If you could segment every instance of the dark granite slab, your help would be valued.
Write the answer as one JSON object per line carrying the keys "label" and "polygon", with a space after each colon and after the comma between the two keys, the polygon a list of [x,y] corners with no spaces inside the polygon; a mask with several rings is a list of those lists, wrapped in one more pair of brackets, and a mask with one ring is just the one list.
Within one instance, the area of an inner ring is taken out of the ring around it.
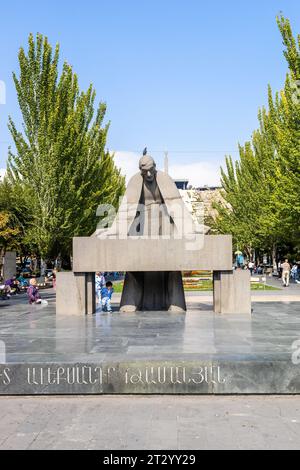
{"label": "dark granite slab", "polygon": [[53,294],[47,294],[49,305],[45,307],[27,305],[22,295],[8,303],[0,303],[0,394],[56,394],[149,393],[182,394],[289,393],[300,393],[300,303],[254,303],[253,316],[232,315],[220,316],[213,313],[210,306],[203,303],[193,307],[185,314],[162,312],[144,312],[128,314],[118,312],[116,304],[113,315],[101,313],[85,317],[56,317]]}

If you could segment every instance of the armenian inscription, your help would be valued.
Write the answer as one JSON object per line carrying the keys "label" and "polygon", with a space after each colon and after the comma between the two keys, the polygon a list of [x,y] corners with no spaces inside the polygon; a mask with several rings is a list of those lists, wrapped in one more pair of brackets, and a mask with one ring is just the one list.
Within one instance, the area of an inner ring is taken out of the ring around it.
{"label": "armenian inscription", "polygon": [[92,364],[29,364],[7,364],[0,366],[0,394],[13,393],[61,393],[74,393],[78,391],[89,393],[100,393],[124,391],[134,392],[137,388],[147,393],[147,389],[152,390],[156,388],[162,391],[171,387],[176,387],[180,392],[180,388],[197,387],[209,386],[226,383],[219,365],[172,365],[138,366],[134,364],[123,365],[117,364],[112,366]]}

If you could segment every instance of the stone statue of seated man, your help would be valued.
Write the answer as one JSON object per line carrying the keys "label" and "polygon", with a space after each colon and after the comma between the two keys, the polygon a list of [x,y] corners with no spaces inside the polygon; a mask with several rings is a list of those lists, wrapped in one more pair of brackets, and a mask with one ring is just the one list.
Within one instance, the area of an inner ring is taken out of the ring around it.
{"label": "stone statue of seated man", "polygon": [[[131,181],[126,192],[138,194],[138,204],[135,216],[129,228],[128,236],[133,237],[137,236],[150,237],[158,239],[164,236],[172,236],[176,229],[174,220],[168,211],[168,202],[179,200],[182,205],[182,200],[174,182],[167,174],[157,171],[155,162],[151,156],[144,154],[139,163],[140,175],[136,175]],[[160,271],[146,272],[130,272],[126,273],[120,308],[121,312],[146,311],[186,311],[186,306],[181,271]],[[144,253],[144,256],[151,256],[151,253]]]}

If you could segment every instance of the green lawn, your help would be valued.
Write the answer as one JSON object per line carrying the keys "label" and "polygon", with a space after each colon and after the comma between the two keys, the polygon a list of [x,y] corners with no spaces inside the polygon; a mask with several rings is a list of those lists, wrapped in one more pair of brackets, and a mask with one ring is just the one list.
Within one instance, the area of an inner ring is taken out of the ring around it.
{"label": "green lawn", "polygon": [[265,287],[264,284],[260,283],[254,283],[256,284],[251,284],[251,290],[265,290],[278,291],[282,289],[275,287],[267,285]]}
{"label": "green lawn", "polygon": [[[210,280],[202,280],[204,281],[199,281],[195,286],[191,287],[185,286],[184,290],[188,292],[191,291],[212,291],[212,281]],[[261,283],[252,283],[251,286],[251,290],[263,290],[274,291],[279,290],[281,289],[271,286],[267,285],[265,286]],[[114,286],[114,292],[117,293],[121,293],[123,289],[123,281],[113,282]]]}
{"label": "green lawn", "polygon": [[[194,287],[186,287],[186,285],[184,291],[211,291],[213,290],[212,281],[203,281]],[[251,290],[261,290],[276,291],[281,289],[272,286],[261,284],[263,283],[257,283],[253,284],[252,282],[251,286]]]}
{"label": "green lawn", "polygon": [[121,293],[123,289],[123,281],[118,281],[116,282],[117,281],[113,282],[113,286],[115,294],[116,293]]}

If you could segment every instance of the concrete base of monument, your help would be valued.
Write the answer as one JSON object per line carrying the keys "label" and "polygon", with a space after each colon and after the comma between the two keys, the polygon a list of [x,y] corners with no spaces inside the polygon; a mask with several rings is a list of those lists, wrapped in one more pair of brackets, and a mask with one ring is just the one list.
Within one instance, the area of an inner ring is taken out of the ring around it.
{"label": "concrete base of monument", "polygon": [[54,301],[49,297],[49,305],[43,308],[38,306],[32,307],[22,303],[13,311],[13,304],[0,309],[0,395],[70,394],[300,394],[300,303],[254,303],[252,317],[237,314],[224,316],[213,313],[211,304],[205,303],[188,303],[188,313],[157,312],[119,313],[116,305],[113,314],[99,312],[94,315],[83,317],[56,317]]}

